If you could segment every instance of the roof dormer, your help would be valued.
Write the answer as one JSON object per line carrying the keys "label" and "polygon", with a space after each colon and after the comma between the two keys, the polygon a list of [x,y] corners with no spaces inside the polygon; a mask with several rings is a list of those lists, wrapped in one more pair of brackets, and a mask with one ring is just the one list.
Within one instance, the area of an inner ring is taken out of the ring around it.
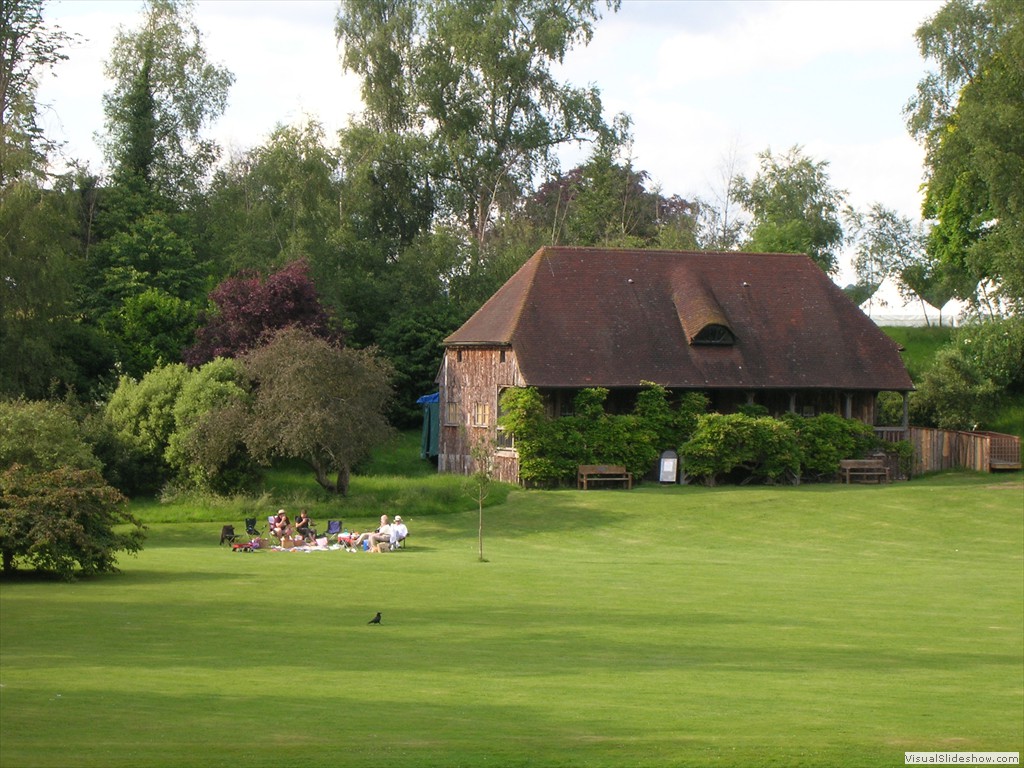
{"label": "roof dormer", "polygon": [[730,346],[736,343],[737,337],[724,311],[711,290],[703,280],[694,277],[679,284],[687,286],[674,291],[672,298],[687,341],[691,345],[709,345]]}

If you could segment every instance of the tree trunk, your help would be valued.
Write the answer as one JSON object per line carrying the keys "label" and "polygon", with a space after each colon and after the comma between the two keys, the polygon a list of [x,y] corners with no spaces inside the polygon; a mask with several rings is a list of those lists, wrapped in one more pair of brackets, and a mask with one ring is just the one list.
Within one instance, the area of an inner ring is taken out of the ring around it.
{"label": "tree trunk", "polygon": [[350,467],[346,464],[340,467],[338,472],[335,492],[342,496],[347,496],[350,482]]}
{"label": "tree trunk", "polygon": [[483,508],[482,504],[483,500],[481,497],[479,500],[479,511],[478,534],[479,558],[479,562],[484,562],[483,529]]}
{"label": "tree trunk", "polygon": [[315,478],[318,484],[326,490],[332,493],[338,493],[338,486],[330,480],[324,468],[317,462],[309,462],[315,474]]}

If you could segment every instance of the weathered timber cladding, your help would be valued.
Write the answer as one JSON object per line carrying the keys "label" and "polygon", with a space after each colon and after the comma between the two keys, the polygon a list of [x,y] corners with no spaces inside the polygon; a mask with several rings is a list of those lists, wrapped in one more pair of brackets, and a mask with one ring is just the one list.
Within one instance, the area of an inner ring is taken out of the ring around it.
{"label": "weathered timber cladding", "polygon": [[[439,377],[443,396],[439,404],[441,429],[439,440],[438,470],[442,472],[469,474],[474,470],[471,454],[472,447],[477,440],[495,441],[499,398],[502,390],[511,386],[524,386],[512,348],[505,346],[473,346],[469,347],[450,347],[446,350]],[[518,459],[514,451],[498,448],[494,460],[494,479],[505,482],[518,482]]]}

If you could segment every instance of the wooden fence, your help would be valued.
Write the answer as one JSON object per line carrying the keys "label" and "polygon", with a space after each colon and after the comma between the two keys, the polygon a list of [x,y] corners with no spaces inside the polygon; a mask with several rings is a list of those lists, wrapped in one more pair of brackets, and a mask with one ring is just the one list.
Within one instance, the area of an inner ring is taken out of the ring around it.
{"label": "wooden fence", "polygon": [[908,438],[913,448],[913,465],[911,471],[912,476],[945,469],[964,468],[982,472],[1004,469],[1021,469],[1020,437],[991,432],[973,432],[910,427],[908,436],[901,428],[877,428],[876,432],[884,441],[893,442]]}

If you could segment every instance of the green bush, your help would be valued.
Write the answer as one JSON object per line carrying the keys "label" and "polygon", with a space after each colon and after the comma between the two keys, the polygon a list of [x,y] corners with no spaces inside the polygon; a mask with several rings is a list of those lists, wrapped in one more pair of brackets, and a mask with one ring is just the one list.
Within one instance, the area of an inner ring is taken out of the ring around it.
{"label": "green bush", "polygon": [[901,393],[885,391],[879,393],[876,399],[876,424],[880,426],[903,426],[903,397]]}
{"label": "green bush", "polygon": [[106,407],[105,416],[119,445],[117,475],[123,482],[120,490],[129,495],[156,493],[171,477],[172,472],[165,459],[165,452],[174,429],[174,408],[179,394],[188,376],[188,369],[181,363],[154,368],[139,381],[127,376],[122,376]]}
{"label": "green bush", "polygon": [[[708,485],[715,485],[732,474],[738,482],[797,483],[803,478],[822,480],[834,478],[841,459],[862,457],[883,447],[870,425],[830,414],[809,418],[788,414],[779,419],[763,415],[763,408],[727,415],[705,413],[708,401],[702,393],[687,393],[670,404],[670,393],[660,386],[647,384],[639,394],[632,414],[611,415],[604,411],[608,391],[597,387],[580,391],[574,402],[574,415],[557,418],[548,417],[541,394],[535,388],[509,389],[503,394],[501,426],[515,437],[520,463],[520,479],[527,485],[554,485],[572,481],[579,464],[620,464],[640,478],[654,467],[662,450],[678,447],[686,476]],[[901,454],[901,466],[909,472],[909,445],[884,448]]]}
{"label": "green bush", "polygon": [[940,349],[918,383],[910,401],[911,419],[914,424],[950,429],[976,429],[991,424],[1001,410],[1010,406],[1024,391],[1024,318],[1011,317],[966,325],[956,330],[950,343]]}
{"label": "green bush", "polygon": [[259,476],[259,468],[246,451],[242,437],[245,424],[244,404],[249,400],[248,388],[238,364],[233,359],[217,358],[189,372],[178,394],[173,408],[174,424],[164,455],[168,464],[175,471],[175,484],[181,488],[227,494],[251,488]]}
{"label": "green bush", "polygon": [[573,481],[579,464],[622,464],[637,477],[646,475],[656,463],[661,451],[674,447],[694,429],[698,414],[706,410],[707,398],[699,393],[686,393],[674,405],[670,403],[670,393],[661,386],[646,383],[638,396],[634,411],[629,414],[607,414],[604,409],[609,390],[597,388],[581,390],[574,399],[574,415],[556,418],[547,415],[542,397],[536,388],[510,388],[502,395],[502,428],[515,437],[520,466],[520,480],[529,485],[553,485]]}
{"label": "green bush", "polygon": [[17,400],[0,402],[0,468],[18,464],[37,471],[51,470],[64,466],[80,469],[99,469],[101,465],[90,446],[84,438],[71,408],[64,403],[47,401]]}
{"label": "green bush", "polygon": [[781,418],[794,432],[798,440],[801,457],[801,476],[819,479],[832,476],[838,471],[840,460],[846,458],[860,458],[880,445],[871,426],[855,420],[846,419],[834,414],[823,414],[808,419],[795,414],[786,414]]}
{"label": "green bush", "polygon": [[127,499],[108,485],[97,470],[65,467],[43,471],[15,464],[0,473],[0,550],[4,573],[13,571],[20,561],[40,570],[56,573],[67,579],[72,578],[77,567],[86,575],[115,571],[117,551],[138,552],[141,548],[144,536],[143,526],[127,511]]}
{"label": "green bush", "polygon": [[771,483],[785,482],[796,483],[800,479],[801,453],[796,433],[785,422],[767,417],[753,417],[740,413],[725,415],[715,413],[699,416],[697,429],[689,440],[679,448],[686,476],[710,486],[717,485],[722,477],[740,469],[745,474],[744,483],[756,479]]}

